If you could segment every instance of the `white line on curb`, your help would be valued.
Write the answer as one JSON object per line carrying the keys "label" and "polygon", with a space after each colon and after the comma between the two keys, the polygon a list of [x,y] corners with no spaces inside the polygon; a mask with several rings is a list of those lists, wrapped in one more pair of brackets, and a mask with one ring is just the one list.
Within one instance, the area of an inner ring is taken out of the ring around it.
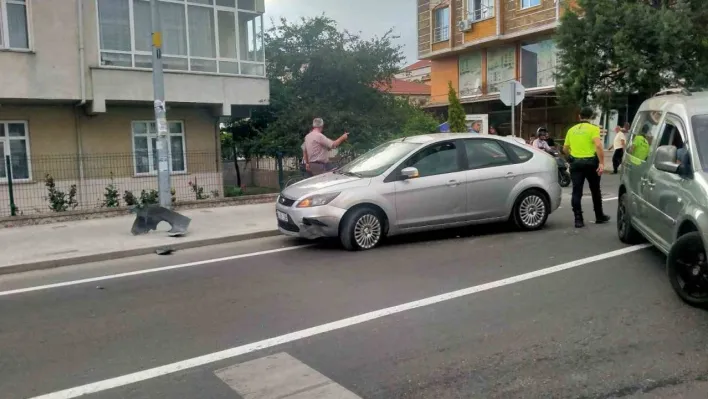
{"label": "white line on curb", "polygon": [[43,290],[76,285],[139,275],[192,267],[215,263],[240,259],[288,251],[309,247],[315,244],[308,244],[255,252],[219,258],[198,261],[175,265],[115,274],[50,284],[11,290],[0,292],[0,297]]}
{"label": "white line on curb", "polygon": [[33,399],[69,399],[128,385],[235,357],[340,329],[410,310],[458,298],[544,276],[599,261],[623,255],[647,248],[651,244],[641,244],[565,263],[555,266],[447,293],[370,312],[283,335],[205,355],[92,383],[36,397]]}

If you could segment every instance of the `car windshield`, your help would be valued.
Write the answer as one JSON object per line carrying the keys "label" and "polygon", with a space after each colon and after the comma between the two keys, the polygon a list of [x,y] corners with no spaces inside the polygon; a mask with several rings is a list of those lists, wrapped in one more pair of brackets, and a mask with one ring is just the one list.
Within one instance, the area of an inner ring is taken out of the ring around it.
{"label": "car windshield", "polygon": [[393,141],[381,145],[356,158],[351,162],[336,171],[338,173],[362,177],[372,177],[380,175],[406,155],[419,146],[421,144],[407,142]]}
{"label": "car windshield", "polygon": [[704,171],[708,172],[708,113],[703,115],[696,115],[691,118],[692,129],[700,162]]}

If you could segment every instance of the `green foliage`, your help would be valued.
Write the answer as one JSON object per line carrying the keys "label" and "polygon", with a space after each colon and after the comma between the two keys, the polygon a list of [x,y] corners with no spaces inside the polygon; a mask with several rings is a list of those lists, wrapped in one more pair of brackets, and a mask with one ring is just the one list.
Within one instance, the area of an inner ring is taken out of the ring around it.
{"label": "green foliage", "polygon": [[104,195],[104,199],[102,203],[102,207],[107,207],[111,208],[120,206],[120,195],[114,181],[113,175],[111,172],[110,183],[105,189]]}
{"label": "green foliage", "polygon": [[190,181],[188,184],[190,188],[195,195],[196,200],[204,200],[209,198],[209,195],[205,194],[205,191],[203,186],[198,186],[196,176],[194,182]]}
{"label": "green foliage", "polygon": [[670,7],[659,1],[613,0],[578,0],[580,12],[569,9],[562,17],[555,39],[558,49],[557,92],[564,103],[576,105],[586,103],[607,106],[614,95],[638,94],[645,97],[667,87],[686,86],[702,86],[708,83],[708,12],[702,0],[678,1]]}
{"label": "green foliage", "polygon": [[448,110],[448,121],[450,129],[450,132],[461,133],[467,131],[466,122],[466,117],[464,109],[460,102],[456,92],[452,85],[452,82],[448,82],[449,89],[448,98],[449,105]]}
{"label": "green foliage", "polygon": [[[141,193],[139,198],[134,195],[131,191],[124,191],[123,199],[127,206],[134,207],[143,207],[147,205],[159,204],[159,192],[153,189],[148,191],[142,189]],[[176,204],[176,190],[173,188],[171,188],[171,200],[172,204]]]}
{"label": "green foliage", "polygon": [[71,185],[68,193],[58,190],[54,178],[49,174],[45,174],[45,187],[47,187],[48,193],[47,199],[49,202],[50,209],[55,212],[63,212],[70,209],[74,209],[79,205],[76,199],[77,189],[77,185]]}
{"label": "green foliage", "polygon": [[291,22],[284,19],[265,33],[265,45],[268,62],[267,73],[270,83],[270,104],[254,111],[249,119],[232,123],[226,130],[232,134],[239,153],[248,159],[251,154],[273,155],[280,150],[286,155],[300,156],[303,137],[311,128],[313,118],[320,117],[325,120],[325,134],[334,139],[347,130],[352,134],[342,149],[359,151],[367,149],[398,133],[402,123],[398,99],[391,95],[381,92],[377,87],[388,82],[399,69],[403,58],[400,47],[393,45],[394,36],[390,31],[380,37],[366,40],[355,34],[340,30],[333,20],[323,16]]}
{"label": "green foliage", "polygon": [[241,196],[243,195],[243,191],[240,187],[232,186],[225,186],[224,189],[224,196],[228,198]]}

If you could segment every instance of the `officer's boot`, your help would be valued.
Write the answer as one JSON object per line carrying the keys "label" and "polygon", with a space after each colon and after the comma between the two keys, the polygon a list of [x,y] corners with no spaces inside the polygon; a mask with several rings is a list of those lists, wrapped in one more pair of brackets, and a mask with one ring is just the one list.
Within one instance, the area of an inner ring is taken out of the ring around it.
{"label": "officer's boot", "polygon": [[605,214],[604,214],[603,210],[602,201],[600,200],[595,204],[594,208],[596,220],[596,224],[602,224],[606,223],[610,221],[610,216]]}
{"label": "officer's boot", "polygon": [[583,218],[582,211],[574,211],[575,220],[574,222],[575,228],[582,228],[584,227],[584,223]]}

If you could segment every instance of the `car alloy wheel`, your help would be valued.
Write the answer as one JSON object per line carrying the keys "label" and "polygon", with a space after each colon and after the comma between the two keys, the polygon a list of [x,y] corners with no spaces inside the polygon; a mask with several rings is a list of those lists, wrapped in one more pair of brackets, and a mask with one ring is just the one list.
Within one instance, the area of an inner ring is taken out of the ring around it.
{"label": "car alloy wheel", "polygon": [[680,298],[689,304],[696,306],[704,307],[708,305],[708,262],[702,240],[701,234],[697,232],[691,232],[680,237],[673,245],[667,257],[667,270],[670,282],[674,290]]}
{"label": "car alloy wheel", "polygon": [[542,198],[537,195],[533,194],[525,197],[519,205],[519,217],[524,225],[528,228],[532,229],[538,227],[543,222],[546,215],[546,207]]}
{"label": "car alloy wheel", "polygon": [[354,239],[357,245],[362,249],[371,249],[378,243],[381,238],[382,232],[382,228],[380,220],[375,215],[368,213],[361,216],[356,222],[354,229]]}

